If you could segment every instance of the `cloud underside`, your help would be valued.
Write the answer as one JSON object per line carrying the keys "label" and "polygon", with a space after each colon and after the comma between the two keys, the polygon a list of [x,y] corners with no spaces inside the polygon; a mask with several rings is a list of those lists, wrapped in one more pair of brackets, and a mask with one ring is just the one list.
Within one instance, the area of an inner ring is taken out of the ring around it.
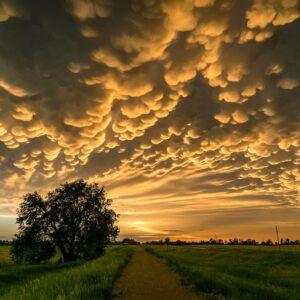
{"label": "cloud underside", "polygon": [[64,181],[82,177],[105,185],[125,221],[143,219],[147,211],[156,211],[160,218],[181,213],[185,216],[184,225],[189,223],[189,212],[225,208],[250,213],[251,209],[286,209],[299,207],[300,165],[300,43],[299,39],[300,13],[299,0],[263,0],[241,1],[211,0],[160,1],[150,0],[139,1],[73,0],[22,1],[0,0],[0,181],[0,214],[12,214],[23,193],[37,189],[42,192]]}

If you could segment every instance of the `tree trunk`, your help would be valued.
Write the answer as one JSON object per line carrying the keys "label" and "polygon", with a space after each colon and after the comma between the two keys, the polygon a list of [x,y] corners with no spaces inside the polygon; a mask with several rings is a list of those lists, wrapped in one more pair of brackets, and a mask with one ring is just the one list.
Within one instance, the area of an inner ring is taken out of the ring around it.
{"label": "tree trunk", "polygon": [[75,260],[74,249],[74,243],[71,243],[69,249],[69,253],[68,253],[70,261]]}
{"label": "tree trunk", "polygon": [[57,245],[59,248],[63,257],[64,262],[66,262],[70,261],[69,255],[66,250],[62,242],[59,240],[58,242],[57,240]]}

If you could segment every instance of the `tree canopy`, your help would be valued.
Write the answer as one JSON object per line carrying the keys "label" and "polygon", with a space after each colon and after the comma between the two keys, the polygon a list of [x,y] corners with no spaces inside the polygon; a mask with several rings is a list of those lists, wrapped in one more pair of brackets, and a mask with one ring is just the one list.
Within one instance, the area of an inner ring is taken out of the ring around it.
{"label": "tree canopy", "polygon": [[103,254],[106,244],[117,237],[119,230],[116,224],[118,216],[110,207],[112,200],[106,198],[106,194],[104,187],[100,187],[97,183],[89,184],[83,180],[78,180],[73,182],[63,184],[58,188],[48,193],[44,200],[37,192],[27,194],[24,199],[19,208],[17,221],[19,231],[13,242],[12,249],[12,256],[15,261],[19,263],[24,262],[33,262],[37,263],[50,259],[55,253],[55,249],[59,249],[63,257],[64,261],[71,261],[81,258],[91,259]]}

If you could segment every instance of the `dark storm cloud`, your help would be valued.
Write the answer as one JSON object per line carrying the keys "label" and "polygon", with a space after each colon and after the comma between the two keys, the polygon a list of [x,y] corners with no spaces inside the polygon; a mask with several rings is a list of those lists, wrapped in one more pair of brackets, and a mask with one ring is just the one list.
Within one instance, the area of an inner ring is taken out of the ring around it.
{"label": "dark storm cloud", "polygon": [[136,211],[152,205],[158,211],[166,207],[159,200],[164,199],[173,210],[198,209],[216,205],[211,196],[218,195],[220,206],[233,207],[246,205],[295,207],[299,204],[300,158],[300,128],[299,111],[300,81],[299,0],[260,0],[244,1],[208,0],[162,1],[48,0],[0,0],[0,168],[2,214],[13,211],[22,194],[33,189],[45,190],[65,180],[81,177],[105,183],[121,212]]}

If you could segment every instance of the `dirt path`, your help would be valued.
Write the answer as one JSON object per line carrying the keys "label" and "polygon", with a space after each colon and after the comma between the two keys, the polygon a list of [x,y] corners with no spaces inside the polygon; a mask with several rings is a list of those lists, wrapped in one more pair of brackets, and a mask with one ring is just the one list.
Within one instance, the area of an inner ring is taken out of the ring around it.
{"label": "dirt path", "polygon": [[143,248],[138,248],[133,255],[132,259],[124,269],[121,275],[117,280],[113,292],[113,300],[167,300],[195,300],[201,299],[189,289],[181,285],[178,275],[170,270],[165,264],[160,261],[154,256],[148,253]]}

